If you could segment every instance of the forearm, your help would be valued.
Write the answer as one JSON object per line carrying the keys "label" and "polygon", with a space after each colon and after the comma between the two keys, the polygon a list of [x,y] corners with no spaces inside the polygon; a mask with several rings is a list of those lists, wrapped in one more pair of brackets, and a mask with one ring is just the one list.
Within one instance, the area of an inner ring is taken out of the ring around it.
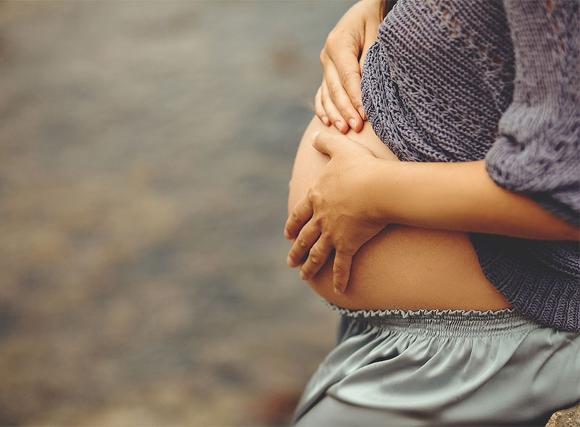
{"label": "forearm", "polygon": [[369,209],[373,217],[385,219],[389,222],[427,228],[488,233],[542,240],[576,240],[580,238],[580,229],[553,215],[530,198],[504,189],[496,184],[485,171],[485,160],[466,162],[392,162],[373,169],[369,187]]}

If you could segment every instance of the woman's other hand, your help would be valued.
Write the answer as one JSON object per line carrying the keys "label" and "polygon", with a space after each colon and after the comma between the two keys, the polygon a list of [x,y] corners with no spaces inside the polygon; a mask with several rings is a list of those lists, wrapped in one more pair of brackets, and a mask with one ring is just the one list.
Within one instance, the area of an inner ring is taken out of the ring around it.
{"label": "woman's other hand", "polygon": [[344,292],[348,284],[352,259],[356,252],[369,240],[377,234],[387,225],[386,221],[374,215],[373,202],[378,195],[369,194],[369,181],[373,178],[372,170],[387,167],[388,162],[378,157],[368,148],[346,136],[322,132],[315,135],[313,145],[318,151],[330,157],[329,161],[306,195],[294,208],[285,225],[284,233],[287,239],[295,239],[288,256],[288,265],[295,268],[305,259],[300,271],[302,278],[307,279],[317,274],[333,251],[335,255],[333,266],[333,283],[336,291]]}
{"label": "woman's other hand", "polygon": [[380,0],[361,0],[350,8],[329,34],[320,54],[320,59],[323,70],[323,79],[315,97],[315,113],[326,126],[334,125],[341,133],[346,133],[350,128],[358,132],[363,128],[363,122],[366,118],[362,102],[361,91],[361,72],[367,50],[376,38],[381,20],[380,13]]}

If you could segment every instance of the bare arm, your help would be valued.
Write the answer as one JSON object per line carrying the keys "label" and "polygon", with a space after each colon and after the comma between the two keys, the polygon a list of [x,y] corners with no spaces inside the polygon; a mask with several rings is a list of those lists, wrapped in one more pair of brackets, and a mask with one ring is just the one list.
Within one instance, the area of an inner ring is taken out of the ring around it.
{"label": "bare arm", "polygon": [[320,132],[314,139],[314,148],[331,158],[310,188],[309,192],[294,208],[285,225],[285,237],[295,240],[289,254],[289,265],[293,266],[309,252],[305,266],[318,265],[334,251],[333,280],[336,289],[343,290],[347,287],[352,259],[361,246],[389,224],[401,224],[419,227],[456,231],[489,233],[540,240],[565,240],[572,241],[580,239],[580,229],[549,212],[530,197],[504,189],[496,184],[487,173],[485,160],[458,163],[448,162],[394,162],[378,158],[362,145],[343,135]]}
{"label": "bare arm", "polygon": [[[497,185],[489,176],[485,169],[485,160],[468,162],[450,163],[385,162],[384,167],[372,169],[368,190],[370,216],[386,218],[391,222],[429,228],[489,233],[541,240],[580,240],[580,229],[549,212],[530,198],[524,195],[507,190]],[[388,197],[380,197],[381,193]]]}

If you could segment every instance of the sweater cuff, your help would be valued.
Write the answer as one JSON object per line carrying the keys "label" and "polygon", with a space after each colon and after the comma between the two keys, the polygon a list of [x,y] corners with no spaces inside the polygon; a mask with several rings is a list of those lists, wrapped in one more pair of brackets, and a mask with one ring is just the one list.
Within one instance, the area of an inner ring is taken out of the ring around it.
{"label": "sweater cuff", "polygon": [[485,168],[491,179],[500,187],[527,196],[553,215],[575,226],[580,226],[580,173],[578,169],[578,155],[576,146],[571,150],[573,145],[568,147],[567,153],[558,153],[558,156],[546,155],[551,151],[543,149],[537,141],[522,143],[509,136],[500,136],[485,156]]}

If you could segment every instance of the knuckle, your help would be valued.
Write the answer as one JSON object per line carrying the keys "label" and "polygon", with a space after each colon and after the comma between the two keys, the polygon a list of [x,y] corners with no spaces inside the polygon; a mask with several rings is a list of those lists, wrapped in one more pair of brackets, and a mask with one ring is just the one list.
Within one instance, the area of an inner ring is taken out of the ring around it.
{"label": "knuckle", "polygon": [[348,258],[352,255],[352,251],[350,249],[351,242],[346,238],[343,236],[338,238],[336,242],[336,246],[337,256],[339,256],[344,260]]}
{"label": "knuckle", "polygon": [[303,238],[299,238],[298,240],[298,244],[302,249],[303,247],[303,249],[307,247],[307,244],[305,239]]}
{"label": "knuckle", "polygon": [[298,222],[300,220],[300,216],[299,215],[296,211],[293,211],[291,215],[291,220],[294,222]]}
{"label": "knuckle", "polygon": [[327,54],[326,53],[326,47],[323,47],[319,54],[319,59],[321,64],[324,65],[324,62],[325,64]]}
{"label": "knuckle", "polygon": [[326,39],[325,48],[327,51],[332,52],[332,49],[336,48],[340,43],[343,38],[343,36],[339,30],[335,28],[335,29],[331,30],[328,35]]}
{"label": "knuckle", "polygon": [[314,223],[315,227],[321,231],[321,235],[319,238],[321,242],[320,242],[323,246],[327,246],[330,241],[330,237],[326,235],[327,233],[324,229],[324,219],[319,217],[315,218],[314,219]]}
{"label": "knuckle", "polygon": [[336,43],[338,37],[337,33],[335,29],[332,29],[328,34],[326,38],[325,47],[326,48],[330,47],[331,46]]}
{"label": "knuckle", "polygon": [[[316,216],[318,217],[313,218],[313,225],[319,229],[321,230],[323,226],[323,220],[320,216]],[[324,240],[322,241],[326,241],[326,237],[322,237],[322,236],[320,237]]]}
{"label": "knuckle", "polygon": [[320,195],[318,192],[311,188],[308,193],[307,195],[308,201],[312,204],[316,204],[320,199]]}

